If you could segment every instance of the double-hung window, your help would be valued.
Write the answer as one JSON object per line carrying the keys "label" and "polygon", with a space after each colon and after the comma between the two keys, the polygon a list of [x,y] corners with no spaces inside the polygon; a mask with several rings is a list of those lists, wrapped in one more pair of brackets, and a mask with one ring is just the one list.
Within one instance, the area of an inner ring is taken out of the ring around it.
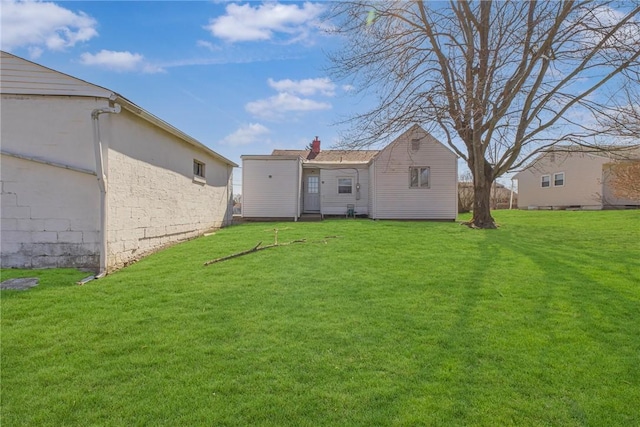
{"label": "double-hung window", "polygon": [[551,179],[550,175],[542,175],[541,178],[541,186],[542,188],[546,188],[550,187]]}
{"label": "double-hung window", "polygon": [[352,194],[353,192],[353,179],[351,178],[338,178],[338,194]]}
{"label": "double-hung window", "polygon": [[553,178],[553,185],[556,187],[560,186],[564,186],[564,182],[565,178],[564,176],[564,172],[560,172],[558,173],[554,173]]}
{"label": "double-hung window", "polygon": [[410,188],[430,188],[430,167],[409,167]]}

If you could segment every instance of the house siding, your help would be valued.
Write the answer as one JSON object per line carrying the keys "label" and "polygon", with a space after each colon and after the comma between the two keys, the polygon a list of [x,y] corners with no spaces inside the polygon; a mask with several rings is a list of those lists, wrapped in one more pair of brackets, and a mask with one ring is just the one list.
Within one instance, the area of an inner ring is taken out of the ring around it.
{"label": "house siding", "polygon": [[[433,137],[419,128],[412,128],[383,150],[375,159],[371,168],[374,184],[372,197],[373,206],[372,217],[378,219],[455,219],[457,215],[457,157]],[[424,166],[430,168],[430,188],[426,189],[409,188],[409,168],[413,167]],[[417,137],[421,138],[420,148],[416,152],[411,149],[411,139]]]}
{"label": "house siding", "polygon": [[[560,207],[577,206],[585,208],[598,209],[603,208],[602,199],[603,190],[602,179],[603,166],[608,160],[604,158],[585,153],[557,153],[547,153],[538,158],[532,166],[518,173],[515,177],[518,181],[518,206],[522,209],[545,207]],[[550,187],[541,187],[541,177],[549,174],[553,182],[553,173],[564,172],[565,176],[564,185],[560,187],[554,186],[552,181]]]}
{"label": "house siding", "polygon": [[274,218],[296,218],[298,214],[300,161],[296,159],[270,160],[243,159],[243,168],[242,172],[243,180],[243,200],[242,217],[249,218],[269,217]]}
{"label": "house siding", "polygon": [[[347,204],[354,204],[356,215],[367,215],[369,211],[368,206],[369,184],[369,177],[368,168],[360,166],[357,174],[355,169],[346,167],[343,169],[321,169],[321,210],[323,215],[346,215]],[[353,186],[352,194],[338,194],[338,178],[352,178]],[[356,183],[359,177],[360,187],[360,199],[357,199]]]}

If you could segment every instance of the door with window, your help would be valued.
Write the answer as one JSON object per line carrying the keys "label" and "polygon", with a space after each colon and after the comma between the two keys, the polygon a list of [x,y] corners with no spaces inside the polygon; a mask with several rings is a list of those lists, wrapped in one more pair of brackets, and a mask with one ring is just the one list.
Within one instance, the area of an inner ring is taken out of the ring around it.
{"label": "door with window", "polygon": [[304,212],[320,212],[320,179],[319,175],[307,175],[305,180],[304,191],[304,198],[303,202]]}

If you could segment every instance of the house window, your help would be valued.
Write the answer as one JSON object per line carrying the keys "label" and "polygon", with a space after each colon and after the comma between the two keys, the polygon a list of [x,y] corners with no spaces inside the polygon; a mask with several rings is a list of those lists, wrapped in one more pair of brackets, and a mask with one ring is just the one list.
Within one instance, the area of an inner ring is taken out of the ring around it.
{"label": "house window", "polygon": [[194,159],[193,164],[193,170],[194,176],[202,178],[205,178],[205,165],[204,163]]}
{"label": "house window", "polygon": [[559,172],[561,173],[555,173],[554,176],[554,186],[564,186],[564,172]]}
{"label": "house window", "polygon": [[430,188],[430,167],[410,167],[410,188]]}
{"label": "house window", "polygon": [[352,194],[353,181],[352,178],[338,178],[338,194]]}
{"label": "house window", "polygon": [[541,187],[545,188],[550,187],[550,175],[542,175],[541,180]]}

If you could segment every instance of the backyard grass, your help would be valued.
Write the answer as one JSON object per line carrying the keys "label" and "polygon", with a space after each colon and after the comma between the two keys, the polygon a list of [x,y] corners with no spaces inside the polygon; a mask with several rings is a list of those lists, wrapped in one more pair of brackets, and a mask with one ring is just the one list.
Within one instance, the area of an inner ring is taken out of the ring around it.
{"label": "backyard grass", "polygon": [[[1,291],[1,422],[3,426],[117,425],[298,426],[451,425],[478,426],[640,426],[640,211],[568,212],[495,211],[499,230],[473,230],[453,222],[410,222],[331,219],[320,223],[255,223],[239,225],[165,250],[105,278],[79,287],[73,283],[87,275],[73,270],[34,271],[2,270],[2,278],[39,276],[41,285],[28,291]],[[309,242],[273,248],[204,267],[204,261],[251,248],[258,242],[273,243],[273,228],[279,228],[279,242],[305,238]]]}

